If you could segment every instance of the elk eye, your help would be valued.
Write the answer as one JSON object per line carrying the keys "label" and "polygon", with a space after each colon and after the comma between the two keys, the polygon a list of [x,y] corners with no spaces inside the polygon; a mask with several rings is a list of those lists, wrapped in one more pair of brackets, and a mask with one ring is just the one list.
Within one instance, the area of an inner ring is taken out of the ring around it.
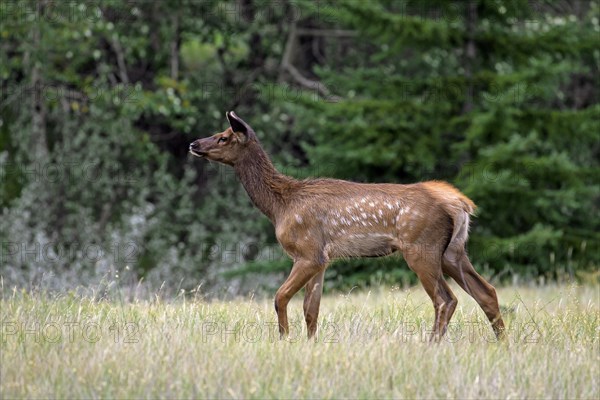
{"label": "elk eye", "polygon": [[221,137],[218,139],[218,143],[222,143],[226,142],[228,138],[226,137]]}

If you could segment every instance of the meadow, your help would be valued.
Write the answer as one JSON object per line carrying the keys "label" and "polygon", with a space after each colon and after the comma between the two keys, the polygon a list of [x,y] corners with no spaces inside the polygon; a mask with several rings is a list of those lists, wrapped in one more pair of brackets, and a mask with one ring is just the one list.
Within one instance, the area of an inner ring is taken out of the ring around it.
{"label": "meadow", "polygon": [[290,303],[291,333],[287,340],[278,340],[272,299],[250,297],[231,300],[209,301],[196,294],[167,299],[156,296],[151,300],[96,300],[92,297],[69,294],[56,295],[2,289],[0,307],[0,398],[407,398],[508,398],[597,399],[600,395],[600,294],[598,286],[545,286],[500,287],[498,293],[508,328],[507,341],[500,343],[496,341],[483,313],[465,293],[453,285],[459,304],[447,336],[438,344],[429,344],[428,337],[433,318],[431,303],[420,287],[404,289],[386,287],[367,291],[325,295],[322,304],[318,340],[306,341],[300,295]]}

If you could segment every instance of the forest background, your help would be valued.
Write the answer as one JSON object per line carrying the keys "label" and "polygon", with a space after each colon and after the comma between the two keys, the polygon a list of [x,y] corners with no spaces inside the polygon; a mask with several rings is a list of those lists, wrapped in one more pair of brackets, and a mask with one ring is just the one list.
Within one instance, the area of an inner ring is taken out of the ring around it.
{"label": "forest background", "polygon": [[[328,176],[363,182],[409,183],[432,179],[449,180],[474,200],[479,207],[468,246],[474,265],[495,283],[559,280],[598,281],[600,256],[600,107],[599,102],[600,30],[598,1],[492,0],[463,1],[253,0],[223,1],[1,1],[0,5],[0,274],[4,287],[63,289],[123,286],[176,293],[198,289],[211,294],[239,294],[278,286],[292,265],[277,243],[270,222],[255,209],[231,169],[188,156],[188,143],[226,128],[225,110],[233,110],[252,125],[280,171],[298,178]],[[398,257],[338,261],[327,270],[325,286],[344,290],[376,284],[409,285],[416,279]]]}

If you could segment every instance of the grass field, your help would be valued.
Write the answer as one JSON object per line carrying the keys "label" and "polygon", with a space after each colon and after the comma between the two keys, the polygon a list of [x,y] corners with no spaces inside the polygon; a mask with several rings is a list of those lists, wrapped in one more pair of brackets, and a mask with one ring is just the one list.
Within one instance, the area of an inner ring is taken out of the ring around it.
{"label": "grass field", "polygon": [[315,342],[306,342],[301,310],[301,295],[290,304],[291,336],[286,342],[277,340],[275,317],[271,299],[244,299],[212,302],[181,297],[169,300],[157,298],[152,301],[96,301],[71,295],[53,296],[4,291],[0,306],[0,398],[107,398],[197,398],[536,398],[597,399],[600,395],[600,309],[599,286],[502,287],[498,292],[509,330],[507,343],[496,343],[490,327],[475,303],[456,287],[459,305],[446,339],[439,344],[430,344],[427,339],[433,316],[431,303],[419,286],[408,290],[386,289],[343,295],[328,295],[323,299],[319,339]]}

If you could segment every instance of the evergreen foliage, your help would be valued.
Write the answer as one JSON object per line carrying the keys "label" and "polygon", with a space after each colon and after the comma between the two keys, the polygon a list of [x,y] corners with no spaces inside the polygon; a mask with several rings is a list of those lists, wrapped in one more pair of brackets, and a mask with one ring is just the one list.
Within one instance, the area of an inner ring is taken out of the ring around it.
{"label": "evergreen foliage", "polygon": [[[479,205],[469,245],[472,260],[484,273],[503,280],[518,276],[560,279],[597,271],[600,260],[600,202],[599,3],[595,1],[531,1],[521,0],[435,1],[227,1],[127,2],[44,2],[19,0],[2,2],[0,36],[0,240],[2,247],[0,274],[8,285],[62,287],[94,284],[129,270],[133,282],[141,278],[158,287],[165,281],[167,288],[224,287],[233,292],[281,282],[291,263],[278,247],[270,224],[252,205],[230,169],[187,158],[188,142],[225,128],[224,111],[233,109],[251,123],[279,169],[296,177],[331,176],[365,182],[414,182],[438,178],[454,183]],[[415,278],[397,257],[374,260],[345,260],[333,265],[326,278],[339,289],[379,282],[408,283]]]}

